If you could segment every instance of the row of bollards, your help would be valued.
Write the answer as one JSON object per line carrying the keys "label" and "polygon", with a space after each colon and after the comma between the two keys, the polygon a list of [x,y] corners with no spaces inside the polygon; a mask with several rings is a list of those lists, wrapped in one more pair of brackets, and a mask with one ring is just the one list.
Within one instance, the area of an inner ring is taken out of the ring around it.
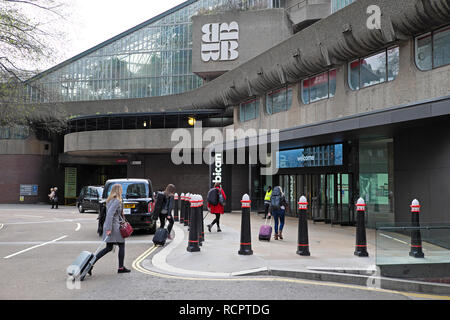
{"label": "row of bollards", "polygon": [[180,222],[183,225],[188,227],[189,234],[187,251],[192,252],[196,252],[200,251],[200,247],[205,238],[204,235],[203,212],[203,200],[202,196],[197,194],[182,193],[179,197],[177,193],[174,196],[174,221]]}
{"label": "row of bollards", "polygon": [[[252,255],[251,237],[250,214],[251,200],[246,193],[241,200],[242,215],[241,218],[241,237],[239,255]],[[301,196],[298,203],[299,214],[298,231],[298,244],[296,254],[303,256],[310,256],[309,246],[307,213],[308,205],[307,200],[305,196]],[[359,198],[356,205],[357,214],[356,219],[356,241],[354,255],[360,257],[368,257],[365,221],[365,199]],[[420,206],[418,200],[414,199],[411,205],[412,223],[413,229],[411,233],[411,250],[409,255],[418,258],[423,258],[422,246],[419,219]]]}

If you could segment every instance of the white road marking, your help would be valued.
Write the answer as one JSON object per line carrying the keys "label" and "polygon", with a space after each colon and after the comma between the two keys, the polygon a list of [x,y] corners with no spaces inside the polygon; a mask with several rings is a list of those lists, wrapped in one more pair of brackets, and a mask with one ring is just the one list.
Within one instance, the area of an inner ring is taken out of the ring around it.
{"label": "white road marking", "polygon": [[42,218],[44,217],[40,216],[26,215],[13,215],[16,217],[25,217],[29,218],[27,217],[36,218]]}
{"label": "white road marking", "polygon": [[56,242],[67,237],[67,235],[65,235],[63,236],[58,238],[41,244],[37,245],[34,246],[20,251],[13,254],[9,255],[5,257],[4,258],[4,259],[8,259],[15,256],[26,252],[39,247],[44,246],[48,244]]}
{"label": "white road marking", "polygon": [[76,227],[75,231],[79,231],[81,227],[81,224],[79,223],[77,223],[77,229]]}
{"label": "white road marking", "polygon": [[[47,220],[49,221],[44,221],[26,222],[17,222],[5,223],[8,225],[18,225],[33,224],[37,224],[58,223],[69,222],[68,220]],[[98,222],[96,220],[84,219],[80,219],[76,221],[94,222]],[[71,222],[74,222],[73,219]]]}
{"label": "white road marking", "polygon": [[4,225],[2,224],[0,224],[0,230],[3,229]]}
{"label": "white road marking", "polygon": [[404,244],[407,244],[408,246],[408,243],[399,239],[386,235],[382,233],[379,234],[387,238],[400,242]]}

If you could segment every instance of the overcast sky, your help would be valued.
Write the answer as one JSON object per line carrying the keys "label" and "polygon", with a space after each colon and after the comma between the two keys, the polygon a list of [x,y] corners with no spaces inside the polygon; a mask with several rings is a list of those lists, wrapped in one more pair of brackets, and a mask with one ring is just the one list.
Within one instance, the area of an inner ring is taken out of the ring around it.
{"label": "overcast sky", "polygon": [[72,57],[139,24],[186,1],[184,0],[65,0],[70,7],[70,15],[67,19],[67,21],[62,27],[67,35],[66,43],[56,62],[59,63]]}

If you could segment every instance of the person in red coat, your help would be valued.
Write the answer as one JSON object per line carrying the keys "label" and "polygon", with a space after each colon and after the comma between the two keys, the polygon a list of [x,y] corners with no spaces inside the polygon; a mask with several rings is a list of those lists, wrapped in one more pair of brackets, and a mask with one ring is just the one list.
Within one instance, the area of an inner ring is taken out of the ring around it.
{"label": "person in red coat", "polygon": [[[207,204],[208,208],[213,215],[214,213],[216,217],[211,224],[207,225],[209,232],[211,232],[211,229],[214,224],[217,224],[217,232],[221,232],[220,225],[219,226],[220,220],[220,216],[225,213],[224,212],[224,205],[219,202],[217,205],[213,205],[209,203]],[[216,182],[214,186],[215,188],[219,189],[219,191],[223,198],[223,203],[225,203],[226,197],[225,193],[221,187],[220,183]]]}

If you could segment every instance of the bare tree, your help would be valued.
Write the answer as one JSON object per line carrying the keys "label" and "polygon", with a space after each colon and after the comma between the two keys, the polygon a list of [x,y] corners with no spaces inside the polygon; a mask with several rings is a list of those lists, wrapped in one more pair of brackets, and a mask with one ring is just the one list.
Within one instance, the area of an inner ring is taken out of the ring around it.
{"label": "bare tree", "polygon": [[32,82],[25,85],[25,80],[39,73],[39,64],[52,58],[56,51],[54,47],[56,38],[60,35],[59,31],[49,30],[49,25],[56,20],[64,19],[64,7],[60,0],[0,0],[0,126],[28,125],[32,127],[43,126],[50,131],[60,131],[64,129],[65,120],[61,118],[61,112],[55,112],[55,109],[63,109],[27,103],[27,86],[33,86]]}

